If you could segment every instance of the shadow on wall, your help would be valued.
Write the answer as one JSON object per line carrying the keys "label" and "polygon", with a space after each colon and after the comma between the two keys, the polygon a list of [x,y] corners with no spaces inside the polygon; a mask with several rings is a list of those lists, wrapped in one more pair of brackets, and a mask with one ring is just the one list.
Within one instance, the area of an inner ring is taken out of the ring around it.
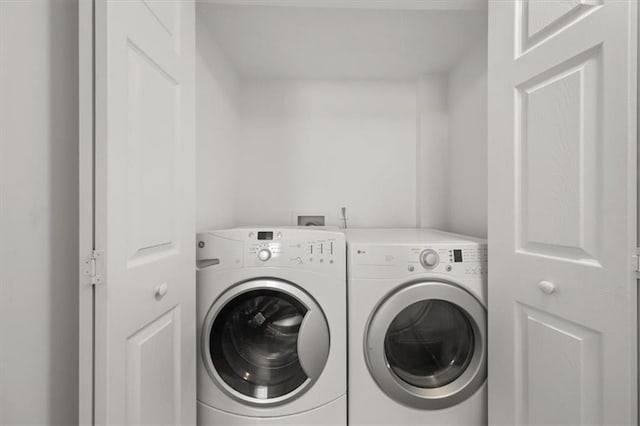
{"label": "shadow on wall", "polygon": [[50,175],[49,187],[51,232],[49,241],[50,259],[49,270],[51,285],[48,352],[51,354],[49,376],[49,418],[52,424],[68,424],[77,423],[78,377],[78,233],[78,45],[78,0],[58,0],[49,6],[49,30],[48,47],[50,72],[49,99]]}
{"label": "shadow on wall", "polygon": [[0,216],[1,233],[0,246],[0,425],[32,424],[68,425],[78,423],[78,173],[78,0],[36,0],[10,1],[0,0]]}

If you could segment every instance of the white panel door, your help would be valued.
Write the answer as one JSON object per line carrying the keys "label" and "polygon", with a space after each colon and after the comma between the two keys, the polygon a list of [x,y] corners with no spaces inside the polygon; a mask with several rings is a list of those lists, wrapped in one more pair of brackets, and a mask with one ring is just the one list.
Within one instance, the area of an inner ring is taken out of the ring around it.
{"label": "white panel door", "polygon": [[489,423],[495,425],[628,425],[637,423],[637,284],[632,263],[636,242],[636,211],[637,5],[636,1],[596,0],[523,0],[519,1],[491,1],[489,8],[489,324]]}
{"label": "white panel door", "polygon": [[[195,209],[194,106],[195,64],[194,5],[192,1],[152,0],[94,0],[95,37],[94,46],[95,62],[94,247],[104,254],[98,262],[98,273],[104,276],[95,286],[94,329],[93,421],[97,424],[137,425],[148,424],[195,424],[196,395],[195,348]],[[81,422],[90,422],[86,408],[81,407]]]}

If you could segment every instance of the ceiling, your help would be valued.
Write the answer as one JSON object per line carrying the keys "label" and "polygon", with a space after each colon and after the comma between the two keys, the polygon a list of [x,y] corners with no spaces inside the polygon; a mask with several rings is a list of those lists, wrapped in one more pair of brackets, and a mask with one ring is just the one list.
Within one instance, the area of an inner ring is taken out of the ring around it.
{"label": "ceiling", "polygon": [[486,11],[477,0],[418,1],[414,0],[370,0],[366,3],[358,0],[308,1],[279,0],[209,0],[198,4],[198,25],[205,25],[241,77],[246,78],[303,79],[389,79],[414,78],[421,74],[448,70],[475,44],[486,38]]}

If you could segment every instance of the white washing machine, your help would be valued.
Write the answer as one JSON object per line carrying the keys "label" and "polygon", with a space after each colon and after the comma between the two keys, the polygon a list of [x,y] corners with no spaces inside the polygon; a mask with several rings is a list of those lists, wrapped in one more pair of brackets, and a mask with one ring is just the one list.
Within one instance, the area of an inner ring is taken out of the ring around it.
{"label": "white washing machine", "polygon": [[347,400],[346,395],[346,251],[344,234],[336,231],[302,228],[243,228],[200,233],[197,240],[197,319],[200,347],[198,353],[198,425],[346,425]]}
{"label": "white washing machine", "polygon": [[486,316],[487,295],[486,280],[487,250],[485,241],[429,229],[363,230],[347,231],[348,256],[349,350],[349,423],[355,425],[487,425],[487,398],[486,369],[487,347]]}

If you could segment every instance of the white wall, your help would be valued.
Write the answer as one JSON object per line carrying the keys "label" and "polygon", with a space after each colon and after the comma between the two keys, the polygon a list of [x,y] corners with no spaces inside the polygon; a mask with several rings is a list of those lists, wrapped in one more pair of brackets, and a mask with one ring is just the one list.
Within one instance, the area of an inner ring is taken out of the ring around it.
{"label": "white wall", "polygon": [[198,18],[197,31],[196,82],[196,128],[197,150],[197,230],[218,229],[234,226],[236,222],[235,213],[235,169],[237,165],[238,95],[238,80],[235,72],[219,47]]}
{"label": "white wall", "polygon": [[269,223],[287,225],[293,224],[293,212],[327,214],[328,224],[339,224],[340,207],[346,206],[350,227],[434,227],[482,237],[486,236],[487,209],[486,128],[486,40],[472,47],[449,72],[426,74],[415,80],[315,80],[241,79],[202,22],[198,27],[198,55],[197,72],[198,94],[198,229]]}
{"label": "white wall", "polygon": [[341,206],[346,206],[350,227],[411,227],[416,225],[416,82],[407,80],[389,81],[301,81],[250,81],[243,84],[241,92],[241,125],[239,161],[237,170],[238,194],[236,213],[239,225],[266,223],[291,225],[293,211],[314,212],[330,212],[329,223],[337,223]]}
{"label": "white wall", "polygon": [[78,252],[77,109],[77,4],[74,0],[0,1],[0,366],[0,424],[51,424],[68,425],[77,423]]}
{"label": "white wall", "polygon": [[444,228],[451,231],[485,238],[487,234],[487,81],[487,52],[486,39],[472,49],[454,68],[450,73],[448,90],[449,128],[449,157],[447,211],[447,221]]}
{"label": "white wall", "polygon": [[445,72],[421,76],[419,80],[417,126],[418,126],[416,163],[417,171],[417,190],[416,194],[417,210],[417,226],[443,229],[447,227],[449,213],[447,207],[448,203],[450,158],[449,153],[449,117],[447,93],[448,76]]}

